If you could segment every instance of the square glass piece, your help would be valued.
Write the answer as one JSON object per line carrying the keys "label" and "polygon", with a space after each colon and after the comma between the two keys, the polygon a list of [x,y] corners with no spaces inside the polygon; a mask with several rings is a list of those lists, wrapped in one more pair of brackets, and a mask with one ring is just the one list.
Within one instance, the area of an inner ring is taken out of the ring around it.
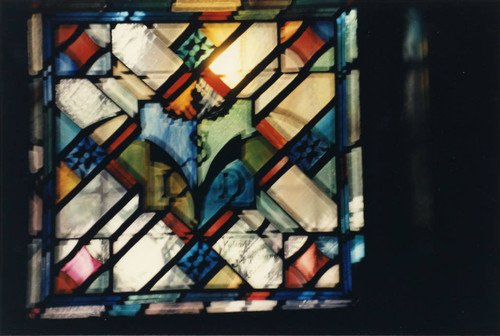
{"label": "square glass piece", "polygon": [[[295,8],[291,1],[279,3],[279,8],[236,12],[174,13],[123,12],[100,14],[52,14],[42,19],[36,14],[30,21],[30,73],[33,77],[33,97],[44,97],[34,101],[33,112],[39,122],[33,129],[30,168],[36,184],[30,204],[31,211],[28,307],[32,318],[62,318],[132,316],[141,314],[205,313],[346,307],[351,301],[351,265],[364,257],[361,149],[348,147],[359,134],[359,115],[352,112],[359,91],[335,64],[345,62],[341,39],[345,16],[342,12],[309,9],[311,20],[302,21],[304,6]],[[173,8],[181,12],[192,2],[177,2]],[[348,38],[351,50],[356,40]]]}

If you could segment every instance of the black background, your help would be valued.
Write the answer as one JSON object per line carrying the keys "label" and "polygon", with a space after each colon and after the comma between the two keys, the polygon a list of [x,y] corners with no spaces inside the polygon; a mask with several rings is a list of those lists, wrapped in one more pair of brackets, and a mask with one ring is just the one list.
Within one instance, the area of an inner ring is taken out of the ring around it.
{"label": "black background", "polygon": [[[28,185],[27,156],[29,133],[29,100],[25,33],[29,8],[16,1],[4,1],[0,18],[2,34],[0,44],[2,66],[0,70],[2,202],[1,225],[1,304],[0,331],[4,334],[130,334],[464,334],[500,334],[499,219],[499,84],[499,1],[443,1],[413,2],[359,1],[359,37],[360,53],[366,237],[366,256],[364,265],[356,270],[354,286],[360,301],[349,309],[189,316],[169,316],[129,319],[58,321],[32,321],[25,318],[26,251],[28,212]],[[418,119],[405,114],[405,77],[412,65],[403,61],[402,52],[406,13],[410,6],[420,10],[428,36],[429,109]]]}

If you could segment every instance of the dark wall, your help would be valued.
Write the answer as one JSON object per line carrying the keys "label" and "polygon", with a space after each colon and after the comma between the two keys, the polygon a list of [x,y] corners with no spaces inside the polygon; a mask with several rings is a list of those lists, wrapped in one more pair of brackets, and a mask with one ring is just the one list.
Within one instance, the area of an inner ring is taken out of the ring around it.
{"label": "dark wall", "polygon": [[[4,1],[0,21],[2,27],[0,76],[2,197],[1,230],[1,303],[0,332],[30,334],[48,333],[71,334],[79,333],[194,334],[426,334],[500,334],[499,222],[498,218],[499,164],[499,51],[498,3],[443,1],[421,4],[402,2],[359,2],[359,30],[365,187],[366,251],[365,265],[358,270],[355,286],[360,299],[356,307],[344,310],[237,314],[233,315],[161,317],[148,319],[100,321],[28,321],[24,318],[27,204],[28,187],[27,160],[28,110],[25,33],[28,10],[17,3]],[[418,64],[405,61],[402,56],[409,7],[416,7],[427,35],[429,56]],[[427,69],[430,87],[425,95],[428,105],[408,114],[407,76],[412,69]]]}
{"label": "dark wall", "polygon": [[[362,105],[365,148],[365,183],[368,277],[371,281],[367,312],[374,331],[397,333],[499,333],[499,220],[498,216],[499,166],[499,49],[498,2],[437,2],[424,4],[392,3],[383,5],[378,3],[361,5]],[[428,55],[421,63],[402,59],[402,48],[410,7],[420,14],[428,45]],[[411,96],[406,90],[407,75],[412,71],[428,72],[429,87],[424,102],[418,100],[418,94]],[[409,98],[414,106],[428,105],[409,113],[407,106]]]}

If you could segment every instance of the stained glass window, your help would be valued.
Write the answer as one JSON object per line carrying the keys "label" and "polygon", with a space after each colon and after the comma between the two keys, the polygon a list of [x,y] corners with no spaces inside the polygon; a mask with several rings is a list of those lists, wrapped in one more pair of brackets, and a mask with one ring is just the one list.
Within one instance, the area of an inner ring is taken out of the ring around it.
{"label": "stained glass window", "polygon": [[187,313],[258,311],[344,307],[352,302],[351,267],[364,258],[362,161],[356,31],[356,10],[321,6],[315,10],[299,1],[278,1],[270,8],[252,9],[252,1],[243,6],[237,1],[227,1],[214,11],[200,11],[192,1],[176,1],[169,12],[132,11],[89,13],[34,14],[28,23],[29,63],[32,97],[30,167],[34,191],[30,200],[28,309],[32,318],[59,318]]}

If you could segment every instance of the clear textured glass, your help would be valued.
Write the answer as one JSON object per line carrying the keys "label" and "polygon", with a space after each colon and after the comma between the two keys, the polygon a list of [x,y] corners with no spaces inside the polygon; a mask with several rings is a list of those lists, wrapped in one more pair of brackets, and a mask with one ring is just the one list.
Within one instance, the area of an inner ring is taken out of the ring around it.
{"label": "clear textured glass", "polygon": [[[30,317],[54,319],[192,313],[218,313],[299,309],[328,309],[350,304],[350,267],[364,258],[362,177],[359,106],[359,70],[344,68],[343,57],[355,59],[356,14],[352,9],[346,17],[334,8],[315,9],[304,2],[276,1],[227,1],[219,2],[173,1],[173,13],[139,11],[48,14],[41,23],[37,15],[29,22],[30,73],[32,77],[32,132],[28,163],[33,179],[33,193],[30,200],[29,285],[27,305]],[[235,7],[238,2],[238,12],[213,12],[206,9]],[[334,35],[334,25],[345,19],[346,30]],[[301,16],[311,9],[311,14],[305,22]],[[190,8],[205,12],[180,13]],[[354,236],[345,228],[347,217]],[[340,68],[332,68],[338,59]],[[336,97],[337,86],[342,94]]]}

